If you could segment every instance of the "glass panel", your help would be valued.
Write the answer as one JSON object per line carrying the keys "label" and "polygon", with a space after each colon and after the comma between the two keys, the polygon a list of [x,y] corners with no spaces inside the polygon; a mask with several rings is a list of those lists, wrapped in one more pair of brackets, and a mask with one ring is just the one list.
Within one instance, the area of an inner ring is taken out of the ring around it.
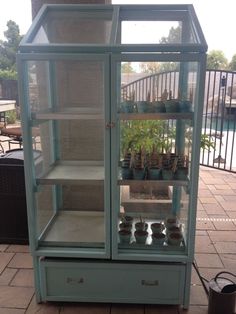
{"label": "glass panel", "polygon": [[155,254],[162,252],[170,254],[186,254],[188,221],[189,217],[189,178],[191,181],[191,161],[193,130],[193,116],[196,99],[197,63],[193,62],[150,62],[122,62],[117,65],[118,75],[121,79],[121,90],[118,90],[117,109],[120,120],[120,148],[118,152],[118,180],[120,205],[118,209],[117,220],[117,239],[119,248],[128,252],[133,249]]}
{"label": "glass panel", "polygon": [[36,194],[38,235],[41,245],[88,247],[105,247],[105,206],[104,183],[105,179],[104,158],[104,118],[105,114],[104,77],[104,65],[102,61],[77,61],[58,60],[54,62],[44,61],[28,62],[28,75],[30,83],[29,94],[29,99],[34,125],[31,130],[33,149],[40,153],[40,157],[35,160],[34,167],[37,182],[39,186]]}
{"label": "glass panel", "polygon": [[53,43],[57,44],[62,43],[70,43],[77,44],[75,43],[92,44],[98,44],[109,43],[111,30],[112,18],[112,11],[106,11],[104,12],[100,10],[96,12],[82,11],[80,12],[76,10],[68,10],[56,10],[47,12],[46,16],[41,26],[33,39],[32,43]]}
{"label": "glass panel", "polygon": [[122,21],[121,26],[121,43],[124,44],[170,44],[193,43],[197,43],[197,42],[189,24],[188,26],[188,32],[187,36],[183,36],[182,31],[182,22],[176,21]]}

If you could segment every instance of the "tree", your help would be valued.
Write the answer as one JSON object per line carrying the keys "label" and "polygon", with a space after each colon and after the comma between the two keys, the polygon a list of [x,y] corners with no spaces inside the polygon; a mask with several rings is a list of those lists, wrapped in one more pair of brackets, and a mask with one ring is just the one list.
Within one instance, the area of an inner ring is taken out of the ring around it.
{"label": "tree", "polygon": [[132,67],[131,62],[123,62],[121,65],[121,72],[124,73],[133,73],[135,72],[133,68]]}
{"label": "tree", "polygon": [[171,27],[169,33],[167,37],[162,37],[159,42],[159,43],[163,44],[174,43],[180,43],[181,41],[181,29],[180,24],[179,26],[175,27],[177,28]]}
{"label": "tree", "polygon": [[229,64],[229,69],[233,71],[236,71],[236,54],[234,54],[232,58],[230,63]]}
{"label": "tree", "polygon": [[219,70],[227,69],[228,67],[228,61],[223,52],[224,51],[218,50],[211,50],[207,56],[207,69]]}
{"label": "tree", "polygon": [[141,62],[140,64],[140,68],[143,73],[154,74],[160,72],[160,63],[156,62]]}
{"label": "tree", "polygon": [[6,39],[5,41],[1,40],[0,41],[0,70],[4,71],[8,71],[12,74],[9,76],[16,76],[16,54],[22,37],[20,33],[19,27],[14,21],[10,20],[7,23],[7,29],[4,33],[4,35]]}

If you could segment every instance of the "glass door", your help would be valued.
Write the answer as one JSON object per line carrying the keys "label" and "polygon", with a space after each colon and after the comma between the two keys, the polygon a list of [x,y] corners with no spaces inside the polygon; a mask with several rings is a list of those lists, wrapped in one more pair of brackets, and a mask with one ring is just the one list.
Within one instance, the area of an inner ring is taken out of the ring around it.
{"label": "glass door", "polygon": [[[126,56],[116,56],[113,60],[113,74],[116,93],[114,98],[113,113],[117,120],[117,127],[113,139],[118,144],[113,155],[114,164],[113,177],[113,197],[116,201],[113,204],[113,256],[118,259],[175,260],[185,260],[188,253],[188,245],[191,232],[189,228],[192,214],[194,218],[195,195],[193,189],[195,179],[193,175],[194,163],[192,156],[192,146],[196,137],[193,126],[194,115],[197,99],[198,62],[188,62],[171,59],[167,56],[161,58],[135,55]],[[146,66],[154,68],[156,72],[152,74],[142,71]],[[167,70],[170,65],[172,70]]]}
{"label": "glass door", "polygon": [[40,248],[50,247],[59,248],[76,248],[76,254],[85,256],[98,255],[102,257],[109,256],[110,210],[110,128],[106,127],[110,120],[109,104],[110,100],[109,91],[109,61],[105,55],[56,55],[43,55],[31,61],[26,61],[25,66],[28,75],[29,87],[28,92],[29,114],[33,122],[29,130],[28,143],[33,146],[27,150],[31,152],[37,152],[37,159],[30,152],[30,158],[33,162],[33,170],[36,186],[33,203],[36,209],[33,217],[36,228],[35,229]]}

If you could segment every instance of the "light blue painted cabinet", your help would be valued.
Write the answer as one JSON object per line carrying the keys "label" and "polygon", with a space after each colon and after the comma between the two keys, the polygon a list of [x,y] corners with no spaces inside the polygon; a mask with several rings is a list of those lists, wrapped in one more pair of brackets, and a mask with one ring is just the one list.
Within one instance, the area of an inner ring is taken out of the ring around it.
{"label": "light blue painted cabinet", "polygon": [[[192,5],[113,5],[44,5],[20,45],[18,64],[24,146],[27,204],[31,250],[34,262],[36,292],[38,301],[124,302],[137,303],[180,304],[187,309],[189,302],[190,280],[194,248],[200,141],[204,90],[205,64],[207,46]],[[40,153],[40,161],[34,162],[33,155],[34,149]]]}

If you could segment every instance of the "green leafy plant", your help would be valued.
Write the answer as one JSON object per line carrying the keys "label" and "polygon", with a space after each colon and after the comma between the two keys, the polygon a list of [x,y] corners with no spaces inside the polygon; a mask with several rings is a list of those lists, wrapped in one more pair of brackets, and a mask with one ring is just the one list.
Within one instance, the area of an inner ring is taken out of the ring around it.
{"label": "green leafy plant", "polygon": [[139,151],[141,148],[145,150],[146,153],[151,153],[154,146],[157,152],[161,152],[170,150],[175,134],[175,129],[167,132],[167,121],[148,120],[146,121],[122,121],[120,126],[121,132],[121,148],[120,146],[121,154],[122,158],[125,152],[130,151]]}
{"label": "green leafy plant", "polygon": [[7,124],[14,124],[16,122],[17,116],[16,110],[9,110],[11,111],[7,111],[6,114]]}
{"label": "green leafy plant", "polygon": [[201,149],[208,150],[209,152],[211,148],[214,149],[215,149],[215,145],[214,141],[212,141],[210,136],[206,134],[201,134],[201,141],[200,145]]}

